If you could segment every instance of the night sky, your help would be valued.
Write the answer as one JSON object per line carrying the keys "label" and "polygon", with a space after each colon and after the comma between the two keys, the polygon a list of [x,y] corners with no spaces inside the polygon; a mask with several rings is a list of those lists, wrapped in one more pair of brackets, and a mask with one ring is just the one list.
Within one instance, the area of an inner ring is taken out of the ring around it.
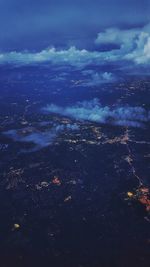
{"label": "night sky", "polygon": [[94,46],[94,39],[99,32],[111,27],[116,27],[122,29],[126,29],[141,28],[148,24],[150,9],[150,4],[149,0],[92,0],[79,0],[74,1],[72,0],[25,0],[0,0],[0,23],[1,27],[0,40],[0,47],[1,51],[10,51],[15,50],[19,51],[24,50],[39,51],[48,47],[49,46],[54,46],[60,49],[63,48],[68,48],[73,45],[80,49],[83,48],[94,50],[98,48]]}

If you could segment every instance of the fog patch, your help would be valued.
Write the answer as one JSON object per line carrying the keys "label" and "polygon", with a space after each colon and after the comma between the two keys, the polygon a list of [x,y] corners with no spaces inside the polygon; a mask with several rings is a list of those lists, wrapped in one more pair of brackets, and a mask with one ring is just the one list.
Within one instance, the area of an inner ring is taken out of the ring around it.
{"label": "fog patch", "polygon": [[[50,130],[40,131],[32,127],[28,127],[21,129],[15,129],[9,130],[3,133],[6,136],[10,138],[14,141],[17,142],[26,143],[30,143],[34,145],[34,148],[29,150],[28,152],[30,152],[39,150],[43,148],[47,147],[53,143],[59,135],[61,133],[67,131],[75,131],[79,130],[79,126],[76,124],[59,124],[61,125],[55,124]],[[23,150],[22,152],[26,152],[28,151]]]}

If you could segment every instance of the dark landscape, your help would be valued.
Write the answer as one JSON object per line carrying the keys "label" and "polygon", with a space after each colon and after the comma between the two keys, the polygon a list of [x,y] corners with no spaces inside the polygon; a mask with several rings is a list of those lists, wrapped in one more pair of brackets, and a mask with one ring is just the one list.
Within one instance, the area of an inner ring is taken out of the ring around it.
{"label": "dark landscape", "polygon": [[17,1],[1,0],[0,5],[0,20],[1,24],[0,47],[0,267],[138,267],[150,267],[150,70],[150,32],[149,15],[150,7],[147,0],[129,1],[116,0],[108,1],[100,0],[75,2],[66,0],[61,3],[47,0]]}

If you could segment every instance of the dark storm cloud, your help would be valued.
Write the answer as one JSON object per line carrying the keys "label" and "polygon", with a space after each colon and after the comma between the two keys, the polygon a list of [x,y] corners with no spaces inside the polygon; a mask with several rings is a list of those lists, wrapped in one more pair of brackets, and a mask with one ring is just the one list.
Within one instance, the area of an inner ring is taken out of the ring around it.
{"label": "dark storm cloud", "polygon": [[0,37],[1,49],[7,49],[12,50],[15,46],[18,50],[29,48],[38,49],[47,45],[60,44],[73,44],[74,39],[83,39],[82,34],[87,38],[105,28],[117,26],[126,27],[139,26],[147,23],[149,18],[150,5],[148,0],[104,0],[75,0],[77,1],[69,0],[50,0],[52,1],[44,0],[35,0],[29,1],[19,0],[0,0],[0,18],[1,32]]}

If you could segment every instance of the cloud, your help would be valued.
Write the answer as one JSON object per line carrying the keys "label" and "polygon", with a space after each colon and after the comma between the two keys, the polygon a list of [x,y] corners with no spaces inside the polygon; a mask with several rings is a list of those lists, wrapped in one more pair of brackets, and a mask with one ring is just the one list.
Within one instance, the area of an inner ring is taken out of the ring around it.
{"label": "cloud", "polygon": [[135,63],[140,64],[149,64],[150,62],[150,35],[149,33],[141,32],[138,39],[136,43],[137,45],[136,49],[135,49],[126,55],[125,54],[125,59],[129,60],[133,60]]}
{"label": "cloud", "polygon": [[139,34],[139,30],[137,29],[122,30],[118,28],[108,28],[103,32],[99,33],[95,41],[95,43],[100,45],[103,44],[114,44],[119,46],[119,49],[124,49],[128,51],[129,50],[133,49],[135,45],[136,39],[137,39]]}
{"label": "cloud", "polygon": [[125,126],[138,127],[143,127],[146,122],[150,119],[149,115],[146,111],[146,110],[140,107],[128,107],[130,106],[111,108],[107,106],[103,107],[98,100],[99,99],[94,99],[90,101],[88,101],[78,102],[75,106],[62,107],[52,104],[47,106],[44,110],[51,113],[54,113],[67,116],[79,120],[85,120],[95,122],[108,124]]}
{"label": "cloud", "polygon": [[128,60],[137,64],[145,64],[150,63],[150,24],[149,24],[142,28],[125,30],[117,28],[109,28],[107,29],[103,32],[99,33],[95,41],[96,44],[102,46],[100,45],[109,44],[114,44],[118,46],[117,50],[116,47],[114,53],[119,56],[120,59],[124,60]]}
{"label": "cloud", "polygon": [[112,48],[106,51],[91,51],[84,49],[78,49],[73,46],[68,49],[64,49],[58,50],[53,47],[45,49],[39,52],[18,52],[14,51],[0,54],[0,64],[16,64],[21,65],[49,63],[56,65],[73,66],[77,68],[82,68],[89,65],[97,65],[99,66],[108,63],[114,63],[125,64],[130,62],[132,64],[146,64],[150,63],[150,24],[142,28],[123,29],[115,28],[109,28],[104,31],[99,33],[96,38],[95,43],[101,47],[105,45],[113,44],[117,45],[117,49]]}
{"label": "cloud", "polygon": [[[107,60],[107,55],[102,53],[88,51],[84,49],[83,50],[79,50],[74,47],[70,47],[69,49],[65,50],[57,50],[54,48],[50,48],[37,53],[21,52],[12,52],[8,53],[0,54],[0,63],[3,64],[7,63],[14,64],[38,64],[47,62],[58,65],[61,64],[70,65],[78,67],[80,67],[92,64],[99,64],[103,59]],[[108,59],[109,61],[109,56]]]}
{"label": "cloud", "polygon": [[90,78],[86,79],[82,84],[82,86],[97,86],[104,83],[109,83],[114,82],[116,81],[116,77],[110,72],[106,72],[102,73],[95,72],[92,70],[88,70],[90,71],[83,71],[82,73],[83,75],[87,75],[89,76],[90,74]]}
{"label": "cloud", "polygon": [[[30,152],[36,151],[48,146],[52,144],[60,133],[64,131],[74,131],[79,130],[79,126],[76,124],[69,124],[63,125],[65,124],[60,125],[56,124],[49,130],[47,130],[42,132],[35,129],[36,128],[29,127],[21,129],[14,129],[4,132],[5,135],[10,138],[17,142],[20,142],[31,143],[35,145],[33,149],[29,149],[28,152]],[[22,152],[26,152],[28,151],[23,150]]]}

